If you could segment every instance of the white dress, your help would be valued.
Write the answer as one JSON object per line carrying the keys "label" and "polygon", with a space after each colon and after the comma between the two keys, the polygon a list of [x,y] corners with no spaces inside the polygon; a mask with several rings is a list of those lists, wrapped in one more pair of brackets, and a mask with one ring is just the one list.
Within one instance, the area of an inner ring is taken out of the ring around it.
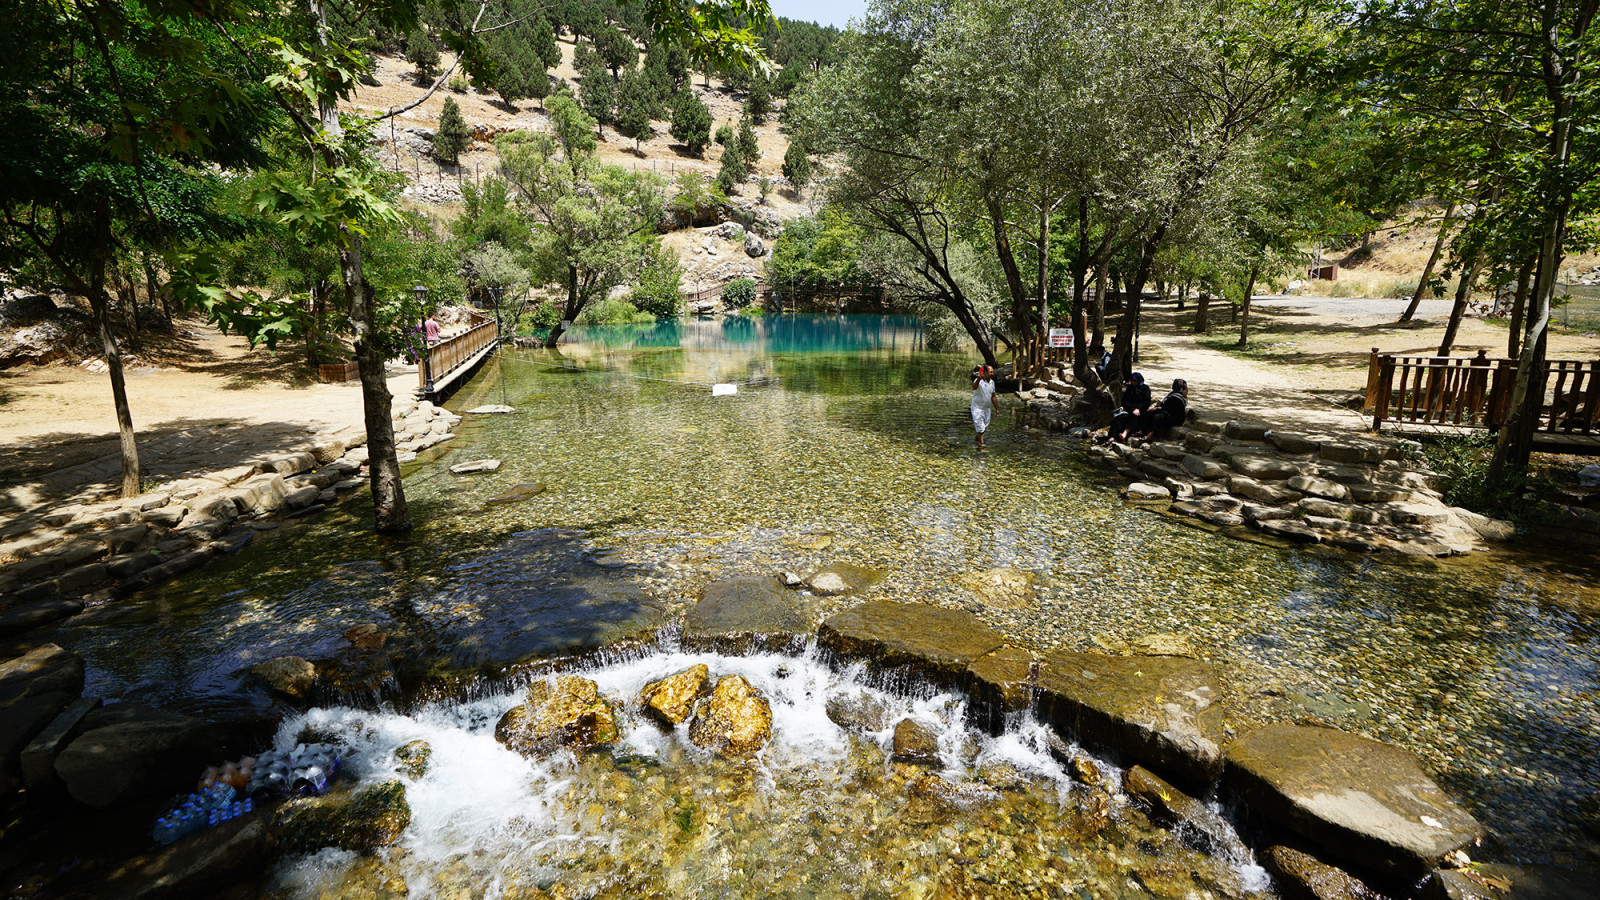
{"label": "white dress", "polygon": [[991,380],[979,380],[976,385],[972,399],[970,411],[976,431],[980,434],[984,433],[989,425],[991,420],[993,409],[992,403],[995,392],[995,383]]}

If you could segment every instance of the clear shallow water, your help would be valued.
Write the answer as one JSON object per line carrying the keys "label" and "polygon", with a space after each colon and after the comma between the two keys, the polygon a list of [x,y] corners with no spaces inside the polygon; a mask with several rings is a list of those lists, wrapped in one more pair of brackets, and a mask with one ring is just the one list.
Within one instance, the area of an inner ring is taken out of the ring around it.
{"label": "clear shallow water", "polygon": [[[491,673],[526,657],[631,633],[673,616],[712,578],[850,562],[888,570],[871,595],[967,608],[1006,633],[1043,648],[1110,646],[1153,631],[1185,634],[1232,677],[1240,727],[1267,719],[1313,719],[1408,746],[1505,841],[1493,854],[1540,860],[1596,856],[1581,822],[1596,821],[1594,735],[1600,734],[1600,569],[1581,552],[1430,562],[1338,555],[1253,545],[1127,506],[1067,440],[1025,430],[1002,403],[986,452],[973,450],[964,357],[921,352],[916,323],[864,317],[784,317],[637,327],[596,334],[555,354],[520,350],[489,366],[448,405],[458,410],[493,401],[517,407],[511,416],[467,417],[444,454],[410,467],[406,487],[419,528],[409,539],[381,540],[366,533],[370,510],[357,502],[265,535],[244,554],[140,597],[75,619],[54,638],[90,659],[90,691],[221,715],[269,703],[243,674],[250,663],[282,654],[348,658],[341,631],[374,620],[390,632],[396,664],[353,680],[365,685],[421,684],[450,671]],[[980,600],[958,579],[1000,565],[1035,572],[1037,598],[1015,609]],[[546,492],[522,504],[485,507],[485,500],[517,482],[543,482]],[[447,465],[488,456],[503,460],[495,475],[452,477]],[[753,382],[731,397],[712,397],[711,382]],[[854,601],[814,601],[818,616]]]}

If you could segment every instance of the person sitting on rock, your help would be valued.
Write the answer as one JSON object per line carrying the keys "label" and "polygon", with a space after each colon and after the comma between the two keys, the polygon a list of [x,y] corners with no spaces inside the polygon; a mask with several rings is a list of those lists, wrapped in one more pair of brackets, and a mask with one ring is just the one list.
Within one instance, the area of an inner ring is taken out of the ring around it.
{"label": "person sitting on rock", "polygon": [[1187,411],[1187,381],[1181,378],[1174,380],[1171,391],[1160,404],[1151,408],[1142,418],[1143,429],[1137,432],[1138,436],[1149,438],[1154,437],[1164,429],[1183,424]]}
{"label": "person sitting on rock", "polygon": [[1131,435],[1141,433],[1144,429],[1144,417],[1148,415],[1152,399],[1151,392],[1141,373],[1135,372],[1129,376],[1129,382],[1123,393],[1121,406],[1114,414],[1108,432],[1109,440],[1117,442],[1126,442]]}

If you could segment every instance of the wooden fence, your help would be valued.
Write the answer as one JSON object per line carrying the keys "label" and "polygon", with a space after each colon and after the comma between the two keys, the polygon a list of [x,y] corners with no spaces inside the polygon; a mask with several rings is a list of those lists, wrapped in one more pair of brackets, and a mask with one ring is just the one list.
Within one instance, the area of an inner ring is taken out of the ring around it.
{"label": "wooden fence", "polygon": [[1069,347],[1054,347],[1050,346],[1048,333],[1037,333],[1027,338],[1016,346],[1013,356],[1013,376],[1019,380],[1028,377],[1036,377],[1044,371],[1046,367],[1062,362],[1070,362],[1073,357],[1073,349]]}
{"label": "wooden fence", "polygon": [[[1370,357],[1364,410],[1373,415],[1373,430],[1380,430],[1384,422],[1433,426],[1498,430],[1508,418],[1516,375],[1516,360],[1489,358],[1481,349],[1476,357],[1433,357],[1384,355],[1374,348]],[[1590,435],[1600,430],[1600,362],[1547,360],[1539,383],[1533,387],[1545,397],[1536,431],[1556,435]]]}
{"label": "wooden fence", "polygon": [[474,313],[471,326],[465,331],[439,341],[429,346],[419,366],[419,391],[430,397],[443,393],[447,387],[469,370],[498,343],[498,326],[494,319]]}

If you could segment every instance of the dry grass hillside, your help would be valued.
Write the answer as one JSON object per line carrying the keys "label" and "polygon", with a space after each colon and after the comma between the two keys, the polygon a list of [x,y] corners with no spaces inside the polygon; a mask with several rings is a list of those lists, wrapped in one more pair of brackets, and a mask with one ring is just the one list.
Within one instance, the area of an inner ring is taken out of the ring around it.
{"label": "dry grass hillside", "polygon": [[[383,142],[378,154],[385,163],[406,174],[415,187],[407,193],[432,213],[448,220],[459,212],[459,192],[453,189],[458,182],[485,178],[498,167],[498,157],[490,140],[477,140],[462,154],[459,169],[433,160],[426,143],[408,128],[436,129],[446,96],[455,99],[466,122],[485,138],[512,130],[546,131],[549,127],[548,117],[538,100],[507,104],[497,96],[470,90],[458,93],[442,88],[421,105],[397,116],[378,133]],[[654,136],[638,144],[605,127],[596,155],[601,162],[659,174],[670,181],[686,169],[714,178],[720,165],[722,148],[714,143],[698,158],[669,135],[670,121],[653,122]],[[703,247],[707,235],[688,230],[668,237],[666,244],[678,251],[686,267],[686,288],[698,283],[705,287],[733,278],[759,275],[762,260],[746,257],[741,246],[712,237],[717,253],[713,256]],[[764,176],[773,182],[765,206],[783,221],[810,212],[807,202],[790,189],[780,170],[789,142],[780,131],[775,114],[755,129],[761,154],[755,174],[735,192],[743,200],[760,204],[758,183]],[[378,112],[411,102],[427,87],[410,64],[400,57],[379,57],[374,75],[378,85],[363,86],[349,106],[363,112]],[[722,124],[737,126],[746,97],[713,78],[709,89],[703,78],[695,77],[692,88],[714,116],[713,131]],[[574,84],[578,76],[572,65],[575,43],[565,39],[558,41],[564,60],[551,73]]]}

